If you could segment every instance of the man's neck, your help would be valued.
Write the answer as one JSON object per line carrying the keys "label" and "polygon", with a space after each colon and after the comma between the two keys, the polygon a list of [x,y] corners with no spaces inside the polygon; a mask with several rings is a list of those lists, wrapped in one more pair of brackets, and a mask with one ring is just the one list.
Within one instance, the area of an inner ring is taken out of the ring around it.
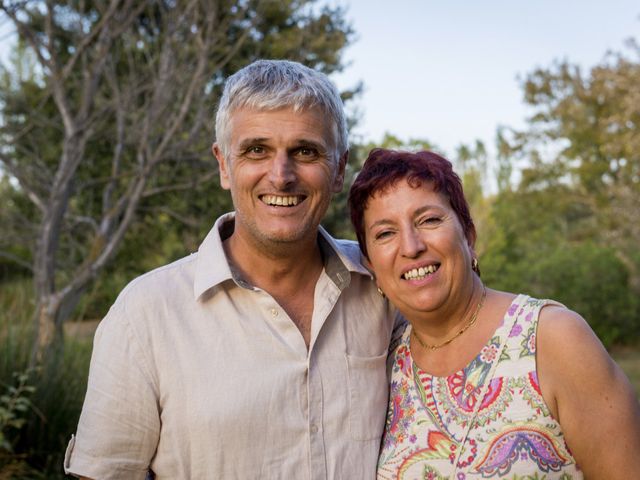
{"label": "man's neck", "polygon": [[323,268],[322,255],[317,239],[305,242],[299,241],[286,246],[286,248],[261,248],[243,241],[239,236],[233,234],[223,242],[226,255],[229,262],[245,281],[269,293],[286,312],[299,329],[308,347],[310,342],[311,322],[313,313],[315,286]]}
{"label": "man's neck", "polygon": [[317,278],[323,267],[322,257],[317,238],[276,245],[259,245],[246,241],[235,233],[223,241],[225,253],[230,263],[240,274],[245,281],[270,293],[285,288],[289,283],[293,290],[309,277]]}

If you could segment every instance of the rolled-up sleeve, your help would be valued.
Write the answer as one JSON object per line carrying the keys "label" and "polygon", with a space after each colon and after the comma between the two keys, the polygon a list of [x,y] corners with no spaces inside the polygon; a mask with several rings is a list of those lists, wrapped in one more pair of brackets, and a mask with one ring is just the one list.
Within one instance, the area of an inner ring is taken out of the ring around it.
{"label": "rolled-up sleeve", "polygon": [[150,370],[147,353],[131,326],[126,308],[117,301],[98,328],[95,336],[86,395],[76,434],[69,443],[64,462],[65,473],[97,479],[144,479],[157,446],[160,432],[160,414],[158,400],[157,384]]}

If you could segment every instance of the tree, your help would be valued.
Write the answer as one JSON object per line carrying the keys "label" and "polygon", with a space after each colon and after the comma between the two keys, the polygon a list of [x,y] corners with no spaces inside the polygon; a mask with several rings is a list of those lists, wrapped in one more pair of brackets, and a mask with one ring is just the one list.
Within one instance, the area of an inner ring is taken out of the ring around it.
{"label": "tree", "polygon": [[591,231],[600,243],[613,245],[619,256],[632,273],[631,282],[636,292],[640,293],[640,257],[637,246],[640,235],[640,102],[640,46],[631,39],[624,52],[612,52],[585,74],[580,68],[567,62],[558,63],[547,69],[537,69],[527,76],[523,84],[525,101],[534,109],[527,131],[513,132],[511,154],[526,158],[535,164],[554,162],[556,175],[572,188],[574,195],[580,196],[592,214],[591,222],[599,228]]}
{"label": "tree", "polygon": [[[526,129],[519,131],[503,128],[498,133],[498,193],[492,201],[490,224],[480,237],[487,237],[483,258],[483,277],[488,284],[500,289],[525,292],[541,297],[553,298],[582,313],[606,345],[637,337],[638,294],[640,290],[640,257],[637,246],[640,235],[640,129],[640,48],[633,42],[629,42],[630,54],[610,53],[597,65],[586,72],[568,62],[557,63],[549,68],[539,68],[527,76],[523,84],[525,102],[534,110]],[[519,177],[515,183],[511,175],[518,166]]]}
{"label": "tree", "polygon": [[[42,360],[61,336],[62,327],[87,287],[111,261],[140,212],[168,215],[175,219],[192,221],[184,211],[177,211],[162,201],[181,192],[192,192],[205,185],[212,190],[217,171],[209,151],[212,112],[226,75],[259,57],[288,57],[329,73],[341,69],[340,53],[352,33],[339,8],[319,7],[310,0],[263,1],[205,0],[125,0],[65,2],[53,1],[0,1],[0,10],[15,26],[23,59],[33,59],[33,67],[27,76],[6,70],[3,76],[0,162],[14,185],[11,195],[19,198],[12,211],[12,224],[20,227],[0,236],[0,255],[31,264],[36,298],[34,360]],[[18,237],[30,255],[21,259],[15,249],[7,248]]]}

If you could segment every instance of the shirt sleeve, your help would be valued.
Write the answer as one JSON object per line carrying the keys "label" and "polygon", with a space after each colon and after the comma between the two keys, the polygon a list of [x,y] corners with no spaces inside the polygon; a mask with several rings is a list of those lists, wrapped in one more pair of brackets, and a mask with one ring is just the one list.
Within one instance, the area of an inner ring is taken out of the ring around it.
{"label": "shirt sleeve", "polygon": [[157,388],[150,373],[143,349],[133,330],[125,308],[117,302],[99,326],[95,336],[86,395],[76,434],[69,443],[65,457],[64,466],[65,473],[97,479],[141,479],[145,478],[158,443],[160,430],[160,415]]}

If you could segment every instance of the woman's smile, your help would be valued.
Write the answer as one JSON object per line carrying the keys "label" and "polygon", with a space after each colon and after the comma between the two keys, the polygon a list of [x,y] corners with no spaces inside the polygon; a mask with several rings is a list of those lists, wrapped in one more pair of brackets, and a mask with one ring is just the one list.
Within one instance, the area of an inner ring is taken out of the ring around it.
{"label": "woman's smile", "polygon": [[403,179],[383,191],[377,193],[369,199],[364,215],[367,248],[371,265],[381,289],[402,311],[422,312],[437,309],[452,295],[461,295],[460,286],[465,284],[472,256],[472,252],[461,225],[447,198],[439,192],[435,192],[430,181],[415,187]]}

